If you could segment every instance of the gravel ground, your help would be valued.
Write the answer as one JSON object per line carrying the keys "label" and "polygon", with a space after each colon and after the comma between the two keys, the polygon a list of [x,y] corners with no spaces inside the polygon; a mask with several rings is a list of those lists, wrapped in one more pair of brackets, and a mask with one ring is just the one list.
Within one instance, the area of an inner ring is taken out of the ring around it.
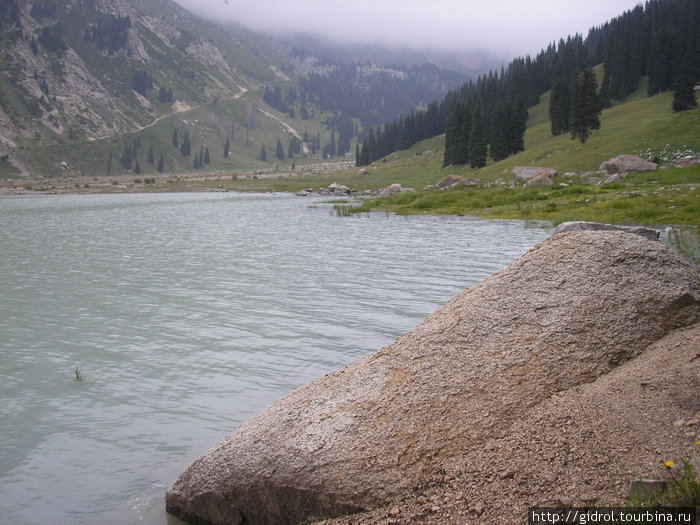
{"label": "gravel ground", "polygon": [[629,480],[641,478],[665,479],[669,476],[663,462],[689,460],[700,471],[700,387],[700,322],[692,326],[674,331],[653,345],[642,355],[592,382],[556,394],[516,420],[504,438],[490,440],[477,450],[464,450],[460,458],[387,507],[359,514],[324,521],[324,525],[407,524],[482,524],[527,523],[527,509],[532,506],[602,506],[625,505]]}

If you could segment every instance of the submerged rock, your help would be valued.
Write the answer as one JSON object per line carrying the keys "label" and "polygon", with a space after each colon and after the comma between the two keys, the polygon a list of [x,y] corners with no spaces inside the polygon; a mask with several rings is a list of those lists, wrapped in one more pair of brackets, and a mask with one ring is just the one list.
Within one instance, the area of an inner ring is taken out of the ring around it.
{"label": "submerged rock", "polygon": [[578,231],[551,237],[502,270],[452,298],[412,330],[378,352],[300,388],[245,423],[189,466],[166,493],[167,511],[193,523],[220,524],[290,523],[343,514],[386,504],[469,453],[506,434],[512,423],[553,394],[591,381],[643,352],[646,347],[673,329],[700,320],[700,280],[696,268],[662,244],[620,231]]}

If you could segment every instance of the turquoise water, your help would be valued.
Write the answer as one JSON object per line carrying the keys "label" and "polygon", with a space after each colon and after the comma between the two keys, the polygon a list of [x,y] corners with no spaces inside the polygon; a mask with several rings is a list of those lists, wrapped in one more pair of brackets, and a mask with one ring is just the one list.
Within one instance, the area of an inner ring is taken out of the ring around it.
{"label": "turquoise water", "polygon": [[[280,195],[211,193],[197,194],[85,195],[0,198],[0,522],[18,524],[161,524],[177,522],[165,515],[163,497],[168,486],[193,459],[205,452],[239,424],[295,388],[381,348],[416,325],[451,296],[501,268],[550,234],[551,228],[527,228],[522,222],[453,217],[402,217],[382,213],[342,218],[331,215],[332,206],[319,200]],[[84,379],[75,381],[76,365]]]}

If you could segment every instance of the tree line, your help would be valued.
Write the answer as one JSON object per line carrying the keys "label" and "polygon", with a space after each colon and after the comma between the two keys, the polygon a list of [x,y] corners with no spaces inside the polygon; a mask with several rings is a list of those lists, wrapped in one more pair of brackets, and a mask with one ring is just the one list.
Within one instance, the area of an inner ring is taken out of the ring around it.
{"label": "tree line", "polygon": [[[570,132],[583,143],[592,131],[601,127],[597,115],[614,100],[622,100],[638,88],[642,77],[648,77],[648,96],[674,89],[673,109],[678,111],[696,106],[693,88],[700,75],[700,3],[696,0],[651,0],[602,25],[590,29],[586,39],[577,34],[541,50],[535,57],[517,58],[499,72],[492,71],[449,92],[442,101],[433,103],[426,108],[370,130],[368,136],[358,148],[357,165],[366,165],[394,151],[407,148],[419,140],[446,133],[445,164],[473,163],[480,165],[483,161],[481,134],[487,143],[490,156],[497,160],[520,150],[527,109],[538,103],[542,94],[551,89],[550,116],[552,135]],[[600,87],[591,67],[602,63],[604,72]],[[472,149],[479,152],[472,161]]]}

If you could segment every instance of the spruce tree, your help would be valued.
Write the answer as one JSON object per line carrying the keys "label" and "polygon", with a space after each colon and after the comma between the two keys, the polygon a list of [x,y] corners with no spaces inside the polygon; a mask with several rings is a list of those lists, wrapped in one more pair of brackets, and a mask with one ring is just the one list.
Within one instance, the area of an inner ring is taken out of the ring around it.
{"label": "spruce tree", "polygon": [[509,154],[509,146],[508,142],[510,121],[509,117],[509,113],[502,101],[498,100],[495,105],[491,115],[492,135],[490,146],[490,156],[495,162],[506,158]]}
{"label": "spruce tree", "polygon": [[457,151],[459,143],[462,137],[462,118],[463,110],[462,106],[459,102],[455,107],[447,121],[445,136],[445,147],[443,161],[443,167],[450,165],[456,165]]}
{"label": "spruce tree", "polygon": [[230,142],[229,138],[227,138],[225,143],[223,157],[228,159],[230,147]]}
{"label": "spruce tree", "polygon": [[461,121],[460,136],[455,151],[455,160],[454,164],[461,165],[469,163],[471,158],[470,142],[471,138],[471,130],[473,117],[470,108],[466,105],[464,105],[461,114]]}
{"label": "spruce tree", "polygon": [[570,127],[572,139],[578,137],[581,144],[585,143],[592,132],[600,129],[600,115],[602,111],[600,101],[598,94],[598,88],[595,74],[591,68],[587,67],[583,72],[579,74],[572,88],[572,96],[569,128]]}
{"label": "spruce tree", "polygon": [[278,138],[276,149],[275,156],[278,160],[284,160],[285,156],[284,154],[284,150],[280,139]]}
{"label": "spruce tree", "polygon": [[162,154],[161,154],[156,168],[159,173],[162,173],[164,170],[164,159]]}
{"label": "spruce tree", "polygon": [[261,161],[266,162],[267,160],[267,156],[265,148],[265,145],[263,144],[260,154],[260,159]]}
{"label": "spruce tree", "polygon": [[209,163],[210,165],[210,154],[208,148],[209,147],[205,148],[204,157],[204,164],[208,165]]}
{"label": "spruce tree", "polygon": [[550,99],[549,115],[551,123],[551,132],[553,136],[557,136],[561,134],[569,131],[569,123],[571,104],[571,89],[569,77],[564,74],[561,74],[554,78],[551,90]]}
{"label": "spruce tree", "polygon": [[693,70],[692,59],[691,53],[686,53],[674,84],[674,91],[672,105],[673,112],[678,112],[688,110],[697,107],[697,103],[694,92],[695,80],[695,74]]}
{"label": "spruce tree", "polygon": [[480,109],[477,107],[473,113],[470,130],[469,145],[469,160],[471,168],[481,168],[486,165],[487,157],[488,145],[485,137],[484,132]]}

